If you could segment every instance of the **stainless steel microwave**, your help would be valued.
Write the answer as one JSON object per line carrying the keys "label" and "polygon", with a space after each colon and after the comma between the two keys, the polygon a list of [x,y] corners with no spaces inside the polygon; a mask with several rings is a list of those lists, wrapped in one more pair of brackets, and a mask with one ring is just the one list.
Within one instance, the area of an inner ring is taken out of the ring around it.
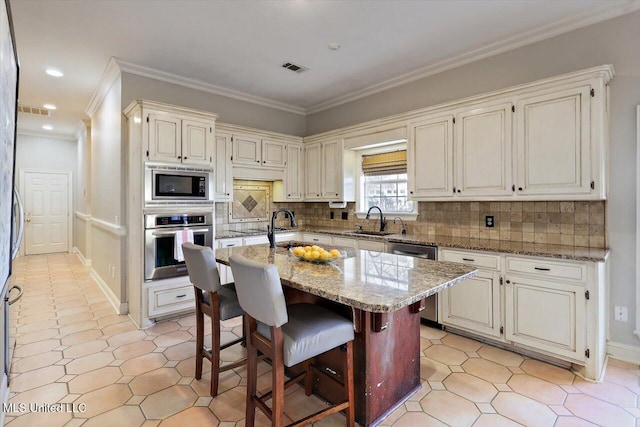
{"label": "stainless steel microwave", "polygon": [[148,164],[145,168],[145,203],[147,206],[151,205],[176,204],[213,204],[213,194],[211,190],[212,180],[212,171],[207,169],[185,168],[173,166],[168,166]]}

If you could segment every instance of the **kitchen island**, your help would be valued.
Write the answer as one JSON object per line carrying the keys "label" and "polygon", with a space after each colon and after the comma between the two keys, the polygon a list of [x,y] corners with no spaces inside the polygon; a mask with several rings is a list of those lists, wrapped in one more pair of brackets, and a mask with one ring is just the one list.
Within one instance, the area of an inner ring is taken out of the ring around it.
{"label": "kitchen island", "polygon": [[[260,245],[216,250],[216,261],[229,266],[229,257],[234,254],[240,254],[254,261],[276,265],[285,289],[286,303],[311,302],[327,306],[353,320],[355,332],[354,351],[354,368],[356,421],[362,425],[375,425],[397,406],[420,388],[420,313],[425,298],[475,275],[477,271],[472,267],[457,263],[441,262],[398,255],[349,249],[343,251],[343,257],[329,264],[315,264],[299,260],[286,248],[291,245],[281,243],[279,248],[271,249],[266,245]],[[317,362],[327,372],[342,380],[340,358],[335,354],[340,348],[321,356]],[[314,381],[314,391],[330,401],[342,398],[330,381],[321,381]]]}

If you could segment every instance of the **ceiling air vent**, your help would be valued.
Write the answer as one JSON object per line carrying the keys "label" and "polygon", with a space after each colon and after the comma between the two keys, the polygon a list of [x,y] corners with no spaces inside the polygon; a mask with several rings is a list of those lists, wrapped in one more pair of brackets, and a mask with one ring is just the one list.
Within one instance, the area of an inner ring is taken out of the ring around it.
{"label": "ceiling air vent", "polygon": [[301,73],[308,70],[308,68],[306,67],[287,62],[282,65],[282,67],[295,72],[297,73]]}
{"label": "ceiling air vent", "polygon": [[49,117],[50,115],[50,110],[44,108],[22,105],[18,105],[18,111],[23,113]]}

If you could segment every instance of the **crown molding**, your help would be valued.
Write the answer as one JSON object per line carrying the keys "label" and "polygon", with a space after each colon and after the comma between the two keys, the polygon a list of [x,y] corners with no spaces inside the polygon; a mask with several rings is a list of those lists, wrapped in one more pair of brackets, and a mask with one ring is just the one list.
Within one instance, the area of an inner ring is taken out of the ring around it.
{"label": "crown molding", "polygon": [[93,117],[97,109],[101,104],[110,88],[120,75],[121,71],[115,58],[112,57],[106,67],[85,111],[85,112],[89,117]]}
{"label": "crown molding", "polygon": [[218,95],[289,112],[304,115],[306,112],[304,108],[252,95],[246,93],[225,88],[200,81],[146,67],[114,58],[114,60],[121,71],[136,75],[166,82]]}
{"label": "crown molding", "polygon": [[306,114],[316,113],[402,85],[495,55],[581,28],[593,24],[640,10],[640,0],[630,0],[625,3],[615,7],[605,4],[593,12],[586,13],[559,21],[554,22],[527,32],[522,33],[482,47],[473,51],[450,57],[439,62],[402,75],[351,93],[316,104],[305,109]]}
{"label": "crown molding", "polygon": [[75,142],[76,140],[72,135],[52,133],[48,132],[47,133],[35,131],[25,130],[18,130],[17,133],[18,136],[25,136],[52,139],[62,140]]}

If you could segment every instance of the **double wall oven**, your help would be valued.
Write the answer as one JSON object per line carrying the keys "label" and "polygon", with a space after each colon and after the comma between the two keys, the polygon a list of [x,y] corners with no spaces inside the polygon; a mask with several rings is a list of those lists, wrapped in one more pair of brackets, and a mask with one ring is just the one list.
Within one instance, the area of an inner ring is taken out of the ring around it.
{"label": "double wall oven", "polygon": [[150,281],[188,275],[185,263],[175,259],[176,235],[186,230],[192,231],[195,244],[211,247],[214,239],[214,204],[212,187],[213,181],[213,174],[211,169],[169,164],[147,163],[145,167],[144,186],[145,209],[144,222],[144,252],[144,281]]}
{"label": "double wall oven", "polygon": [[178,214],[145,214],[145,281],[155,280],[186,275],[187,273],[185,262],[176,260],[174,256],[174,250],[176,242],[176,235],[184,230],[192,230],[194,239],[194,243],[203,246],[212,246],[214,233],[213,228],[212,212],[204,212],[200,213]]}

